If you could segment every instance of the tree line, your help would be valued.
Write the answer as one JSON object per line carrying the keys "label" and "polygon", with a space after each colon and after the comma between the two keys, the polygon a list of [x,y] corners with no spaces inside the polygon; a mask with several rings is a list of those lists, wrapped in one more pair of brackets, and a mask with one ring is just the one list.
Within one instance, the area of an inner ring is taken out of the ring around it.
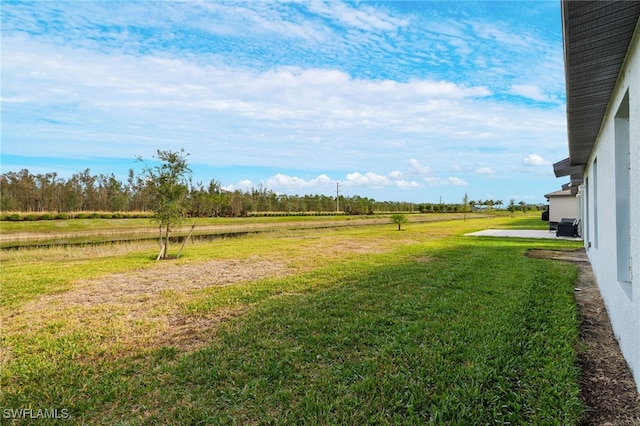
{"label": "tree line", "polygon": [[[34,174],[25,169],[15,172],[7,172],[0,175],[0,211],[73,213],[78,212],[153,212],[155,189],[145,174],[138,175],[130,168],[126,182],[118,180],[114,174],[94,174],[88,169],[76,173],[67,179],[59,177],[57,173]],[[186,201],[187,215],[191,217],[236,217],[272,213],[296,214],[338,212],[342,214],[362,215],[383,212],[460,212],[481,207],[485,209],[500,208],[504,203],[500,200],[464,201],[458,204],[442,203],[418,203],[387,201],[380,201],[356,195],[335,197],[322,194],[292,195],[279,194],[261,185],[252,189],[230,191],[223,189],[221,183],[213,179],[206,183],[189,180]],[[524,211],[525,205],[521,202],[516,209]]]}

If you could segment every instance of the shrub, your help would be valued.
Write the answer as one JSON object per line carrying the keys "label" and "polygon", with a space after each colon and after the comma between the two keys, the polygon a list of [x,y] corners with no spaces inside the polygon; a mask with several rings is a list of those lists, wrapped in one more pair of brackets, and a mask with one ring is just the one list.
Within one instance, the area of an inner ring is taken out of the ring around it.
{"label": "shrub", "polygon": [[38,220],[38,216],[35,214],[26,214],[28,215],[24,216],[24,220],[29,221],[36,221]]}
{"label": "shrub", "polygon": [[45,213],[39,216],[39,220],[53,220],[54,218],[55,217],[51,214],[49,213]]}
{"label": "shrub", "polygon": [[55,219],[61,220],[65,219],[69,219],[69,215],[65,213],[58,213],[57,215],[56,213]]}
{"label": "shrub", "polygon": [[14,213],[7,216],[6,220],[11,221],[22,221],[23,219],[23,217],[18,213]]}

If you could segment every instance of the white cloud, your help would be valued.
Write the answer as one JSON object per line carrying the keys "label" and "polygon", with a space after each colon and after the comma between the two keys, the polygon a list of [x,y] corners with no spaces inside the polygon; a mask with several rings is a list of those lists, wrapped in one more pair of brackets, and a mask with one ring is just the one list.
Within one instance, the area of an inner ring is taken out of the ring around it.
{"label": "white cloud", "polygon": [[431,173],[431,169],[428,167],[421,164],[417,159],[412,158],[409,160],[411,167],[411,171],[419,175],[427,175]]}
{"label": "white cloud", "polygon": [[523,159],[523,163],[526,165],[531,166],[546,166],[551,164],[551,162],[543,159],[542,157],[537,154],[531,154],[529,155]]}
{"label": "white cloud", "polygon": [[475,170],[475,173],[481,175],[494,175],[496,174],[496,170],[494,168],[490,167],[482,167]]}
{"label": "white cloud", "polygon": [[509,91],[513,94],[541,102],[558,102],[558,98],[555,96],[551,96],[547,94],[543,94],[539,86],[533,85],[524,85],[512,85]]}
{"label": "white cloud", "polygon": [[389,180],[387,177],[371,172],[366,172],[364,175],[357,172],[346,174],[345,185],[350,186],[364,186],[381,187],[389,185]]}
{"label": "white cloud", "polygon": [[222,189],[228,191],[233,192],[237,190],[242,191],[248,191],[255,187],[254,183],[251,180],[247,179],[242,179],[244,180],[240,180],[237,184],[231,184],[224,186],[223,184]]}
{"label": "white cloud", "polygon": [[392,179],[401,180],[403,176],[403,173],[398,170],[388,173],[390,174],[387,175]]}
{"label": "white cloud", "polygon": [[508,46],[518,47],[525,50],[531,46],[531,40],[527,36],[511,33],[513,32],[506,32],[499,24],[493,23],[469,22],[478,36],[484,39],[495,41],[503,45]]}
{"label": "white cloud", "polygon": [[307,180],[293,176],[294,177],[283,174],[279,173],[265,180],[264,184],[267,188],[277,191],[284,191],[299,190],[309,188],[319,188],[328,184],[332,183],[332,181],[326,174],[322,174],[313,179]]}
{"label": "white cloud", "polygon": [[25,103],[31,101],[32,99],[25,97],[14,97],[10,98],[6,97],[0,97],[0,103]]}
{"label": "white cloud", "polygon": [[467,182],[462,179],[455,177],[450,177],[446,178],[446,184],[451,185],[461,186],[468,185],[468,182]]}
{"label": "white cloud", "polygon": [[383,11],[371,7],[361,6],[357,8],[345,3],[320,1],[313,1],[307,5],[311,11],[318,14],[338,21],[343,24],[360,30],[373,31],[377,30],[388,31],[394,31],[403,26],[408,24],[408,20],[396,18]]}
{"label": "white cloud", "polygon": [[418,182],[414,181],[407,181],[402,179],[395,182],[396,186],[401,189],[405,189],[406,190],[419,188],[421,186]]}
{"label": "white cloud", "polygon": [[[466,155],[477,139],[490,140],[495,146],[513,149],[512,140],[518,137],[522,144],[546,142],[540,149],[555,145],[563,136],[548,136],[564,129],[563,111],[546,111],[502,105],[485,98],[490,92],[482,86],[468,86],[445,81],[413,80],[404,82],[356,79],[338,69],[286,67],[258,71],[176,57],[139,56],[117,53],[106,54],[77,47],[48,45],[24,36],[3,37],[3,78],[14,83],[3,88],[3,97],[25,100],[31,99],[18,88],[30,87],[38,101],[24,102],[25,110],[71,126],[51,126],[46,131],[50,141],[41,140],[33,126],[27,127],[15,122],[2,128],[6,135],[31,139],[29,144],[5,143],[2,150],[13,155],[27,155],[35,151],[50,151],[54,145],[58,155],[76,157],[82,144],[85,154],[103,155],[103,149],[124,157],[146,155],[145,146],[162,149],[184,145],[184,135],[189,133],[187,152],[212,164],[253,164],[289,168],[294,164],[300,168],[316,167],[320,164],[332,164],[332,169],[349,168],[356,157],[359,167],[379,168],[377,157],[387,150],[398,155],[439,151],[444,147],[456,147]],[[419,175],[431,173],[431,169],[413,158],[411,171]],[[335,156],[345,150],[349,155]]]}
{"label": "white cloud", "polygon": [[[539,152],[546,158],[564,158],[566,149],[562,49],[556,37],[523,22],[511,6],[505,4],[504,16],[510,19],[498,22],[465,10],[465,5],[425,4],[411,12],[395,3],[314,1],[306,3],[288,2],[175,2],[151,9],[136,2],[122,2],[117,9],[101,2],[63,3],[7,3],[2,11],[15,18],[3,23],[2,50],[3,155],[30,157],[33,153],[62,159],[113,157],[124,159],[152,156],[156,149],[185,148],[197,162],[214,170],[217,166],[306,171],[301,176],[248,174],[251,178],[228,187],[250,189],[256,181],[280,189],[312,191],[324,184],[324,173],[345,175],[344,186],[411,189],[429,185],[466,185],[464,179],[436,177],[435,170],[458,175],[472,182],[474,168],[477,174],[494,177],[508,165],[520,164],[509,176],[530,178],[550,163],[530,152]],[[513,102],[508,93],[547,104]],[[60,26],[45,26],[55,17]]]}
{"label": "white cloud", "polygon": [[366,172],[364,175],[357,172],[346,174],[346,180],[342,183],[348,187],[370,187],[375,188],[392,187],[396,187],[400,189],[410,189],[419,188],[420,184],[416,181],[404,179],[402,171],[392,171],[386,175],[382,175],[374,172]]}
{"label": "white cloud", "polygon": [[465,180],[455,177],[440,178],[438,177],[428,177],[423,180],[431,186],[464,186],[469,184]]}

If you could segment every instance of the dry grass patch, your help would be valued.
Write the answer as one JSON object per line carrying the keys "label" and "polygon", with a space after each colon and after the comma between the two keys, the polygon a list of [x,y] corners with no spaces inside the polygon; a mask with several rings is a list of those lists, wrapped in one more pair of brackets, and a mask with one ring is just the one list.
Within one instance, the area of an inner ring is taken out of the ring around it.
{"label": "dry grass patch", "polygon": [[[12,310],[2,319],[8,338],[26,333],[35,336],[42,333],[54,338],[90,330],[88,335],[94,354],[87,357],[120,357],[135,351],[142,351],[168,346],[184,351],[191,351],[203,345],[212,338],[216,325],[246,311],[249,307],[243,303],[202,313],[184,312],[184,305],[203,290],[251,282],[267,278],[276,278],[311,270],[321,265],[354,256],[382,253],[416,241],[409,238],[388,239],[382,238],[347,237],[341,233],[321,233],[316,237],[293,232],[280,234],[279,238],[286,240],[287,250],[274,249],[269,256],[263,253],[252,255],[245,259],[231,258],[208,260],[163,261],[144,268],[78,281],[67,291],[43,295]],[[59,261],[106,256],[104,247],[88,247],[80,248],[37,249],[31,252],[40,260],[55,259]],[[141,248],[139,244],[113,245],[117,255]],[[10,347],[3,347],[2,354],[6,361],[12,357]],[[23,261],[25,254],[17,252],[11,256],[13,261]]]}
{"label": "dry grass patch", "polygon": [[[134,351],[143,351],[168,346],[184,351],[190,351],[211,340],[217,324],[246,311],[252,302],[243,302],[197,312],[184,308],[192,301],[215,292],[216,288],[243,283],[250,287],[253,281],[307,272],[323,266],[365,255],[384,253],[416,242],[417,235],[390,231],[374,237],[369,230],[351,228],[316,231],[281,230],[252,237],[253,246],[250,252],[245,248],[239,253],[226,246],[237,247],[237,239],[216,243],[219,250],[214,260],[204,260],[211,246],[211,242],[199,243],[189,252],[193,257],[176,261],[165,261],[151,264],[144,260],[136,269],[73,282],[61,287],[58,293],[41,295],[6,311],[3,320],[6,342],[21,341],[27,336],[36,342],[81,333],[91,353],[88,357],[123,356]],[[131,253],[155,249],[152,243],[131,242],[94,246],[41,248],[3,252],[2,260],[8,264],[83,264],[98,259],[108,262],[118,262],[119,256],[127,256]],[[13,358],[11,348],[5,345],[1,354],[6,360]]]}
{"label": "dry grass patch", "polygon": [[432,258],[429,256],[421,256],[414,259],[419,263],[428,263],[432,261]]}
{"label": "dry grass patch", "polygon": [[78,283],[69,291],[43,296],[20,307],[4,318],[3,323],[8,335],[13,332],[46,333],[61,336],[88,329],[94,330],[90,337],[96,341],[98,352],[114,355],[169,345],[185,350],[193,349],[203,342],[208,330],[215,324],[239,314],[244,308],[224,309],[212,315],[200,316],[180,313],[181,302],[187,299],[192,292],[209,287],[224,286],[271,277],[281,277],[291,273],[290,267],[278,262],[254,259],[230,259],[194,263],[178,264],[163,262],[153,268],[124,273],[112,274]]}
{"label": "dry grass patch", "polygon": [[208,287],[229,285],[241,281],[249,281],[272,276],[282,276],[289,272],[285,265],[271,261],[250,259],[244,260],[233,259],[229,260],[214,260],[206,262],[181,264],[158,263],[157,267],[124,273],[113,274],[81,282],[75,285],[72,290],[62,293],[43,297],[22,307],[22,315],[34,311],[49,310],[53,305],[68,307],[75,306],[90,307],[98,305],[123,302],[135,310],[146,310],[146,306],[160,299],[167,294],[171,296]]}

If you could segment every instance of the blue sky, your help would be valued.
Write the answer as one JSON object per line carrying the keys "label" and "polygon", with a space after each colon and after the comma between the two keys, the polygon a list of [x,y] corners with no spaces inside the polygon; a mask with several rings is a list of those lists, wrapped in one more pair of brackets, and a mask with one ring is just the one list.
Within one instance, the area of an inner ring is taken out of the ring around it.
{"label": "blue sky", "polygon": [[345,2],[333,1],[210,1],[154,2],[128,1],[2,2],[1,113],[1,172],[28,170],[34,173],[56,172],[66,178],[89,167],[93,174],[114,174],[124,182],[129,169],[141,170],[137,155],[151,161],[157,150],[186,150],[194,182],[216,180],[229,190],[264,187],[283,194],[335,194],[336,182],[344,195],[359,195],[381,200],[424,202],[460,202],[463,197],[534,203],[545,202],[543,194],[559,189],[561,182],[554,178],[551,161],[567,155],[560,1],[375,1]]}

